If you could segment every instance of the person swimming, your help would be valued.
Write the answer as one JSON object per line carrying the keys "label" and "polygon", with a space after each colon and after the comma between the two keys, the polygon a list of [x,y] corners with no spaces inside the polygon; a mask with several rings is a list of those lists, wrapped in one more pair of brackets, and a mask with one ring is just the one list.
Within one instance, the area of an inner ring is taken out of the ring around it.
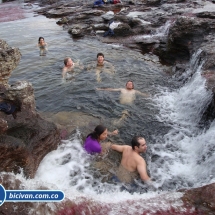
{"label": "person swimming", "polygon": [[109,62],[104,59],[104,54],[102,53],[98,53],[97,56],[97,61],[95,62],[93,62],[86,67],[86,70],[91,71],[89,70],[94,70],[96,75],[96,78],[97,82],[101,82],[102,81],[101,77],[101,73],[103,72],[111,74],[114,74],[115,73],[115,69],[113,65]]}
{"label": "person swimming", "polygon": [[62,70],[62,78],[66,79],[67,77],[68,72],[72,72],[74,68],[75,64],[74,63],[70,57],[66,57],[64,60],[64,66]]}
{"label": "person swimming", "polygon": [[140,177],[144,182],[149,183],[151,182],[151,178],[148,175],[147,170],[146,163],[144,159],[140,154],[146,152],[147,148],[146,142],[144,138],[140,136],[135,136],[132,138],[131,145],[133,146],[125,145],[121,145],[111,144],[110,147],[111,149],[119,152],[123,154],[122,155],[121,163],[118,170],[116,174],[118,178],[121,182],[129,183],[133,180],[132,179],[136,178],[136,177],[138,173]]}
{"label": "person swimming", "polygon": [[47,47],[48,45],[45,41],[43,37],[39,37],[37,46],[39,47],[40,51],[40,56],[45,56],[47,52]]}
{"label": "person swimming", "polygon": [[84,143],[84,147],[87,152],[87,153],[91,154],[98,153],[103,153],[104,151],[101,146],[100,142],[105,140],[106,139],[108,135],[116,135],[118,134],[118,130],[114,130],[113,132],[108,132],[107,128],[106,127],[102,125],[97,125],[99,126],[96,126],[93,132],[87,135],[87,137]]}
{"label": "person swimming", "polygon": [[125,86],[125,88],[96,88],[97,90],[114,91],[118,91],[122,92],[120,94],[120,102],[121,104],[125,104],[129,105],[133,104],[134,100],[136,99],[136,95],[141,95],[145,97],[146,97],[150,96],[146,93],[143,93],[139,91],[134,89],[134,84],[133,82],[129,80],[129,82],[128,80]]}
{"label": "person swimming", "polygon": [[79,59],[78,61],[74,63],[72,59],[70,57],[66,57],[64,60],[64,66],[62,70],[62,78],[65,79],[69,80],[70,79],[74,78],[74,68],[75,68],[77,69],[75,70],[80,69],[78,70],[83,69],[82,65],[80,65]]}

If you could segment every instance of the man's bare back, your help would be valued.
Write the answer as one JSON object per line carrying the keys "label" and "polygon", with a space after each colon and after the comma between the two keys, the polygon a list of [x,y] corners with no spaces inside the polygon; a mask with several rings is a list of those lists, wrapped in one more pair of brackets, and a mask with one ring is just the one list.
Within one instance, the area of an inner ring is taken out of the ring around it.
{"label": "man's bare back", "polygon": [[123,152],[122,156],[121,165],[129,171],[132,172],[137,171],[137,165],[140,159],[142,159],[143,161],[143,159],[139,154],[134,151],[133,151],[131,146],[125,146]]}
{"label": "man's bare back", "polygon": [[[145,152],[147,148],[146,143],[144,138],[140,137],[134,137],[132,141],[133,146],[132,147],[127,145],[119,145],[113,144],[111,147],[111,149],[115,150],[122,153],[122,157],[121,164],[125,169],[132,173],[133,172],[137,171],[143,181],[148,181],[151,179],[150,178],[147,173],[146,164],[145,160],[140,156],[140,153]],[[139,147],[138,145],[139,143]]]}

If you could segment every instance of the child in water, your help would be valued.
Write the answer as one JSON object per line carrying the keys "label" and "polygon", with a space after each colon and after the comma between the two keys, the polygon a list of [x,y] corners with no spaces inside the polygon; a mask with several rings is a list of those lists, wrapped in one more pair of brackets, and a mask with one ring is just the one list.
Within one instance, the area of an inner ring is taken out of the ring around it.
{"label": "child in water", "polygon": [[47,52],[47,46],[48,46],[43,37],[39,37],[37,46],[39,47],[40,51],[40,56],[45,56]]}

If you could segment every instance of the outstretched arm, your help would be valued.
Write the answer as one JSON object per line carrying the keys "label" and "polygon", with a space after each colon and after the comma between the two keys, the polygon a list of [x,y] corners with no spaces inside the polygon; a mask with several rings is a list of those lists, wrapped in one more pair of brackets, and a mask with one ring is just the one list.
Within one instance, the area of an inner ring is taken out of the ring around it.
{"label": "outstretched arm", "polygon": [[116,89],[112,88],[96,88],[96,90],[105,91],[121,91],[121,88]]}
{"label": "outstretched arm", "polygon": [[126,147],[126,145],[119,145],[113,144],[109,147],[114,150],[122,153],[123,151]]}
{"label": "outstretched arm", "polygon": [[139,95],[141,95],[145,97],[149,97],[151,95],[148,93],[144,93],[137,90],[135,90],[135,93]]}

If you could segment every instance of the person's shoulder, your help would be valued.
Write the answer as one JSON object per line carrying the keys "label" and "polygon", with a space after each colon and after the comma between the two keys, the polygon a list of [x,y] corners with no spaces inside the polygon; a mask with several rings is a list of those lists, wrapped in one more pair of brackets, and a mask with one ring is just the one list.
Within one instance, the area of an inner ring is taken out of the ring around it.
{"label": "person's shoulder", "polygon": [[91,142],[97,142],[99,141],[95,139],[90,135],[85,139]]}
{"label": "person's shoulder", "polygon": [[106,60],[102,61],[106,64],[112,64],[108,61]]}
{"label": "person's shoulder", "polygon": [[132,147],[128,145],[124,145],[124,149],[127,151],[132,152],[133,151]]}
{"label": "person's shoulder", "polygon": [[136,159],[137,164],[144,165],[146,164],[144,159],[141,155],[137,154]]}
{"label": "person's shoulder", "polygon": [[131,149],[133,148],[129,145],[122,145],[127,149]]}
{"label": "person's shoulder", "polygon": [[67,72],[67,67],[63,67],[62,72]]}
{"label": "person's shoulder", "polygon": [[125,93],[129,91],[125,88],[119,88],[119,91],[120,89],[122,93]]}

